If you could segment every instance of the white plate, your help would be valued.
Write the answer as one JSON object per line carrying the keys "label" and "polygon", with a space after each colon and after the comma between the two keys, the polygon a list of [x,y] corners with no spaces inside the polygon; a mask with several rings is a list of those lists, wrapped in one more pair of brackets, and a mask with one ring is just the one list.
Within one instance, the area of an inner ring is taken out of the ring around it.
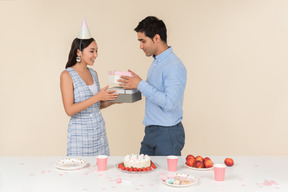
{"label": "white plate", "polygon": [[213,170],[213,167],[209,168],[201,168],[191,167],[185,164],[184,163],[185,166],[193,170],[200,171],[204,171]]}
{"label": "white plate", "polygon": [[[117,163],[115,166],[118,170],[125,173],[134,174],[143,174],[151,172],[154,172],[156,170],[152,168],[152,170],[150,171],[146,171],[136,172],[132,171],[132,172],[120,169],[119,167],[118,169],[118,166],[120,163]],[[159,165],[158,164],[153,162],[155,165],[157,170],[159,167]],[[120,162],[122,163],[124,162]]]}
{"label": "white plate", "polygon": [[186,179],[190,180],[191,178],[192,182],[191,183],[182,185],[172,184],[166,182],[161,179],[162,183],[171,187],[175,187],[179,188],[183,187],[187,187],[197,184],[199,180],[197,177],[186,174],[178,173],[174,174],[177,175],[174,177],[181,177],[182,179]]}
{"label": "white plate", "polygon": [[55,166],[56,168],[64,170],[75,170],[80,169],[86,166],[86,162],[82,159],[78,158],[64,158],[66,159],[62,159],[57,162]]}

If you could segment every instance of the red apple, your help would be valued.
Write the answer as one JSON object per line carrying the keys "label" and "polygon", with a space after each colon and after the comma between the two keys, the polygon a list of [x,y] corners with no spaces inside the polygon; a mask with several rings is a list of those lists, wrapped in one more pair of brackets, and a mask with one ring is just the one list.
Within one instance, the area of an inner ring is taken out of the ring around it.
{"label": "red apple", "polygon": [[213,163],[210,159],[206,159],[204,162],[204,166],[205,168],[209,168],[213,167]]}
{"label": "red apple", "polygon": [[226,158],[224,161],[224,163],[228,166],[233,166],[234,164],[234,162],[232,158]]}
{"label": "red apple", "polygon": [[191,159],[187,159],[186,164],[186,165],[191,167],[195,167],[196,160],[193,158],[189,158]]}
{"label": "red apple", "polygon": [[204,168],[204,166],[203,161],[199,160],[197,162],[196,160],[195,167],[198,168]]}
{"label": "red apple", "polygon": [[202,161],[203,163],[203,157],[199,156],[197,156],[195,157],[196,161]]}
{"label": "red apple", "polygon": [[195,159],[195,157],[193,155],[189,154],[188,156],[187,154],[186,161],[191,158]]}
{"label": "red apple", "polygon": [[203,160],[203,161],[210,160],[211,160],[209,157],[205,157]]}

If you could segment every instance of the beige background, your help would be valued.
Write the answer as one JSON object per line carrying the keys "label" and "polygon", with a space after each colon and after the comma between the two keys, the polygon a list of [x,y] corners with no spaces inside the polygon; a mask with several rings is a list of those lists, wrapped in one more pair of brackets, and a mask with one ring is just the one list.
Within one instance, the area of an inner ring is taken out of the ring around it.
{"label": "beige background", "polygon": [[[64,69],[72,40],[78,35],[82,19],[85,17],[93,37],[98,41],[99,55],[93,67],[99,74],[101,87],[106,86],[108,77],[107,71],[113,69],[126,70],[130,68],[146,80],[146,73],[153,59],[146,57],[139,47],[136,34],[133,30],[142,19],[149,15],[154,15],[164,20],[168,29],[168,42],[184,63],[188,72],[188,77],[184,103],[184,118],[183,122],[186,132],[186,144],[182,154],[211,155],[288,155],[288,123],[287,119],[288,113],[288,56],[288,0],[181,0],[177,1],[161,0],[138,1],[134,0],[114,1],[93,0],[89,1],[23,0],[0,0],[0,20],[1,26],[0,35],[1,39],[0,44],[0,155],[66,155],[67,127],[69,118],[64,112],[59,85],[60,74]],[[131,104],[123,104],[102,110],[105,121],[110,145],[111,155],[122,155],[139,152],[140,144],[144,134],[144,126],[142,122],[144,115],[144,100]]]}

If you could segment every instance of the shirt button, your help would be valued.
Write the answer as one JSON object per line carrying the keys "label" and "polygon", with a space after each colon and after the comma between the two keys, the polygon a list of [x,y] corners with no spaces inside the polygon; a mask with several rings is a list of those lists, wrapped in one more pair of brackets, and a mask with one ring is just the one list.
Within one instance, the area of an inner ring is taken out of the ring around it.
{"label": "shirt button", "polygon": [[90,114],[90,117],[93,117],[93,114]]}

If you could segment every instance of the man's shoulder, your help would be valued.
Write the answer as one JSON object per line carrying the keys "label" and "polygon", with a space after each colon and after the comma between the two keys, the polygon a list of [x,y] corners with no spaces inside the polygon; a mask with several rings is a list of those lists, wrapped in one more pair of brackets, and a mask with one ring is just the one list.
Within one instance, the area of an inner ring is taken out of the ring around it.
{"label": "man's shoulder", "polygon": [[167,65],[166,63],[167,68],[172,68],[179,67],[184,68],[186,69],[183,62],[182,61],[176,54],[172,52],[168,57],[167,60]]}

